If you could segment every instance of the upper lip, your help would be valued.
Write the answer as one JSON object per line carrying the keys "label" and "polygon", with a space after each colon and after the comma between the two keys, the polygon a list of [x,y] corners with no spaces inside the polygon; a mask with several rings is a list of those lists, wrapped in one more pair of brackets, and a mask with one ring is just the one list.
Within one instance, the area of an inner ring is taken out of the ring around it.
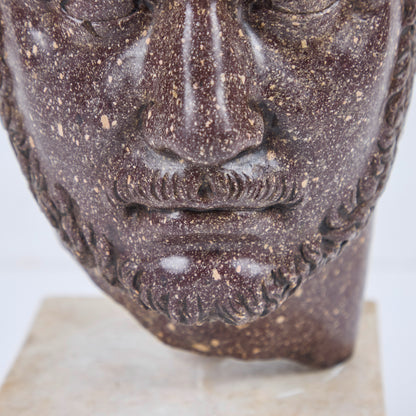
{"label": "upper lip", "polygon": [[194,210],[255,210],[268,208],[274,206],[288,207],[299,203],[304,195],[291,166],[285,166],[273,160],[268,160],[265,153],[257,152],[256,156],[249,155],[245,161],[243,157],[238,161],[218,167],[185,166],[177,161],[178,167],[170,161],[171,165],[167,167],[158,159],[158,168],[143,154],[134,163],[130,160],[124,162],[114,183],[113,193],[117,201],[128,207],[136,205],[142,205],[150,209],[163,210],[169,209]]}

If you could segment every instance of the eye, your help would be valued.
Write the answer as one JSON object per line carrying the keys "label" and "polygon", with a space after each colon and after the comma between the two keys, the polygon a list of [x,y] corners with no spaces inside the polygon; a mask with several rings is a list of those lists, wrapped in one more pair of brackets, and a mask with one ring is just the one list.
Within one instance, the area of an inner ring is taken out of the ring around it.
{"label": "eye", "polygon": [[102,22],[120,19],[129,16],[141,8],[145,2],[141,0],[62,0],[60,4],[63,11],[70,16],[81,21],[98,22]]}
{"label": "eye", "polygon": [[323,38],[335,28],[340,16],[344,9],[346,1],[340,0],[246,0],[246,18],[251,27],[264,39],[277,41],[283,39],[289,42],[296,42],[307,39],[316,39]]}
{"label": "eye", "polygon": [[316,14],[322,12],[326,10],[339,1],[340,0],[255,0],[250,4],[250,9],[255,11],[262,9],[267,9],[288,14],[299,15],[309,15]]}

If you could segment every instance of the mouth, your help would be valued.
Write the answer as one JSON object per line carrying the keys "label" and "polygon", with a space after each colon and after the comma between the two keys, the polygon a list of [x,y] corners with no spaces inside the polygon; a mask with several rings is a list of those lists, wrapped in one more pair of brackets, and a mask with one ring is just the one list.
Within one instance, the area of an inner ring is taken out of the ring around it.
{"label": "mouth", "polygon": [[122,284],[136,301],[146,308],[160,312],[176,322],[188,325],[216,320],[235,325],[247,323],[276,309],[298,285],[300,281],[298,274],[283,272],[288,257],[272,242],[265,244],[264,235],[273,234],[273,241],[279,238],[276,223],[285,221],[295,207],[303,201],[307,192],[302,168],[293,161],[300,160],[280,151],[280,159],[270,150],[257,148],[221,165],[203,166],[192,164],[161,151],[157,151],[142,144],[140,148],[120,158],[115,169],[117,175],[108,197],[116,209],[124,212],[130,235],[132,229],[139,230],[140,252],[136,260],[126,255],[126,268],[134,271],[125,273]]}
{"label": "mouth", "polygon": [[201,211],[224,210],[262,210],[273,207],[290,208],[300,203],[304,196],[305,190],[299,182],[292,166],[283,165],[265,152],[245,156],[222,166],[185,166],[183,161],[161,160],[159,155],[157,164],[152,162],[152,155],[141,155],[137,160],[124,163],[117,178],[113,184],[113,195],[115,200],[125,206],[127,210],[133,210],[141,207],[145,207],[150,210],[188,210]]}

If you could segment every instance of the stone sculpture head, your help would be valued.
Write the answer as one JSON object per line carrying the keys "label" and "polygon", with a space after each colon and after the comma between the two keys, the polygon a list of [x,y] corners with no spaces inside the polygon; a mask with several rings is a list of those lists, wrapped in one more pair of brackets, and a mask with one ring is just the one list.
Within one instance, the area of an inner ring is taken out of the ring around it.
{"label": "stone sculpture head", "polygon": [[98,284],[122,303],[131,303],[163,313],[173,322],[193,324],[216,320],[234,324],[247,323],[274,310],[306,280],[361,232],[369,217],[389,173],[407,103],[413,71],[415,1],[411,0],[161,0],[3,0],[0,5],[2,33],[1,89],[3,121],[35,197],[61,238]]}

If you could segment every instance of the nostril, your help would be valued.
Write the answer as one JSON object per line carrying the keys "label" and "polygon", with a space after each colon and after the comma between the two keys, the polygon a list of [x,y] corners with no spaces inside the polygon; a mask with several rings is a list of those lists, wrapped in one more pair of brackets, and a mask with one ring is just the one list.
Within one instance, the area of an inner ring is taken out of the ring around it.
{"label": "nostril", "polygon": [[260,101],[254,99],[250,99],[248,102],[248,107],[253,111],[258,113],[263,116],[263,114],[262,105]]}
{"label": "nostril", "polygon": [[202,184],[200,186],[198,190],[197,194],[200,199],[205,202],[209,200],[212,196],[213,192],[210,184],[205,180],[204,180]]}

